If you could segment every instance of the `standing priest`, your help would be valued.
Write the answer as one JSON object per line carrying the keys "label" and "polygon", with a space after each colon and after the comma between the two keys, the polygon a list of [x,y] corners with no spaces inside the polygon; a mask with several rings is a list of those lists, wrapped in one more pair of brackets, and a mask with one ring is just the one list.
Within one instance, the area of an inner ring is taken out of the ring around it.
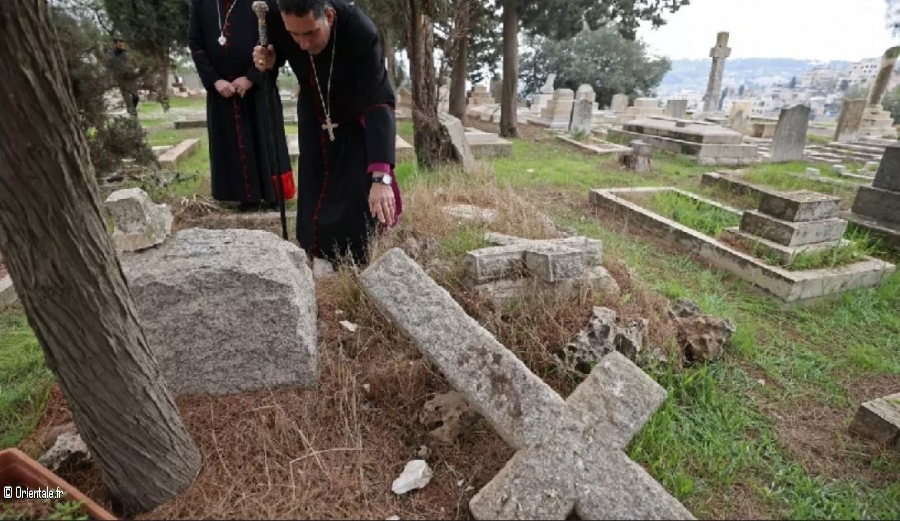
{"label": "standing priest", "polygon": [[[281,179],[286,201],[294,197],[296,189],[285,136],[281,101],[276,86],[277,70],[265,73],[254,67],[251,54],[259,39],[258,20],[252,8],[253,0],[191,0],[189,42],[192,57],[207,93],[207,121],[213,198],[220,201],[240,202],[243,210],[258,208],[262,203],[275,207],[278,201],[274,180]],[[271,121],[264,89],[263,74],[267,75],[273,106],[274,126]],[[273,0],[269,0],[270,6],[277,6]]]}
{"label": "standing priest", "polygon": [[267,19],[270,45],[268,49],[256,48],[253,55],[259,69],[266,71],[289,62],[302,86],[298,107],[300,154],[297,236],[301,246],[310,254],[333,261],[340,260],[349,253],[354,262],[365,264],[368,260],[368,242],[375,230],[394,225],[401,210],[400,196],[393,175],[395,159],[396,131],[394,115],[395,97],[389,81],[377,29],[371,20],[355,6],[342,0],[280,0],[280,12],[270,10]]}

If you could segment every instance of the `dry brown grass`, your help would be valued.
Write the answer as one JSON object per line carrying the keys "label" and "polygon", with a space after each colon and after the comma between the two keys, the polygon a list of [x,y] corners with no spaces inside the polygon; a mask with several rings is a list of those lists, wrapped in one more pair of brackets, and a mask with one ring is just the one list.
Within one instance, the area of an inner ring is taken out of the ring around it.
{"label": "dry brown grass", "polygon": [[[319,321],[320,387],[314,391],[276,390],[232,397],[188,397],[177,400],[182,416],[204,456],[204,466],[194,485],[176,499],[140,518],[341,518],[468,519],[468,501],[514,453],[482,419],[450,448],[432,443],[418,417],[427,398],[451,389],[407,339],[378,313],[358,284],[359,268],[344,264],[334,277],[317,282]],[[498,218],[490,230],[528,238],[546,238],[559,236],[531,204],[486,171],[463,175],[447,170],[419,183],[405,194],[406,211],[401,226],[379,238],[372,248],[375,257],[393,247],[403,247],[445,287],[467,311],[564,397],[584,378],[564,371],[554,353],[586,325],[593,306],[601,303],[617,310],[624,317],[645,317],[651,319],[650,342],[664,346],[674,331],[665,322],[665,301],[646,290],[622,263],[607,263],[608,268],[631,298],[627,303],[586,293],[570,299],[536,296],[501,310],[465,290],[460,282],[461,255],[488,229],[482,225],[461,224],[439,210],[447,204],[470,204],[497,210]],[[399,497],[390,492],[391,483],[424,444],[430,449],[429,464],[436,474],[428,488]],[[176,227],[260,227],[259,223],[231,217],[194,215],[182,211]],[[96,468],[64,476],[92,497],[108,505],[106,492]],[[339,326],[344,319],[360,326],[354,334]],[[278,221],[265,223],[262,227],[279,234]]]}

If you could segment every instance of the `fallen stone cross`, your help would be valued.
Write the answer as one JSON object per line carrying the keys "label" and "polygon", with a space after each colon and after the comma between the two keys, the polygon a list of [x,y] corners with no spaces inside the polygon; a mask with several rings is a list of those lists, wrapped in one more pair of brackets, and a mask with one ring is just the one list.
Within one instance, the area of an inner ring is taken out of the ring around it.
{"label": "fallen stone cross", "polygon": [[500,473],[473,497],[469,505],[475,519],[567,519],[574,512],[582,519],[639,518],[668,519],[693,519],[692,515],[655,480],[621,451],[666,398],[665,390],[619,353],[608,354],[568,399],[564,400],[462,309],[454,299],[399,249],[392,249],[376,261],[361,275],[362,288],[384,314],[411,339],[422,353],[517,452]]}

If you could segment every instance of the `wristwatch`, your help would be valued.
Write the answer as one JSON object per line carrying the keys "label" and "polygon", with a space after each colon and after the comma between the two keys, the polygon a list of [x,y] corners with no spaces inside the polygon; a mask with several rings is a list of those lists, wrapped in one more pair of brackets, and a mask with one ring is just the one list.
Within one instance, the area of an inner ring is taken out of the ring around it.
{"label": "wristwatch", "polygon": [[371,180],[373,184],[381,184],[390,186],[393,181],[392,176],[386,174],[382,176],[372,176]]}

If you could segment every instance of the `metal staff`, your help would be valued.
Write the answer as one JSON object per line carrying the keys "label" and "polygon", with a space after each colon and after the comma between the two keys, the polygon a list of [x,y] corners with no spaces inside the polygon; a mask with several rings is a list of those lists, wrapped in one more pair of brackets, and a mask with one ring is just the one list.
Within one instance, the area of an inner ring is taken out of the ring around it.
{"label": "metal staff", "polygon": [[[268,84],[267,70],[262,72],[263,84],[269,115],[269,122],[272,139],[268,140],[267,147],[269,168],[274,174],[273,181],[280,208],[280,215],[283,239],[288,240],[285,203],[281,174],[278,167],[277,146],[275,142],[277,134],[275,127],[275,116],[271,91]],[[268,45],[266,22],[268,7],[266,1],[254,1],[251,7],[258,17],[259,45],[265,49]]]}

